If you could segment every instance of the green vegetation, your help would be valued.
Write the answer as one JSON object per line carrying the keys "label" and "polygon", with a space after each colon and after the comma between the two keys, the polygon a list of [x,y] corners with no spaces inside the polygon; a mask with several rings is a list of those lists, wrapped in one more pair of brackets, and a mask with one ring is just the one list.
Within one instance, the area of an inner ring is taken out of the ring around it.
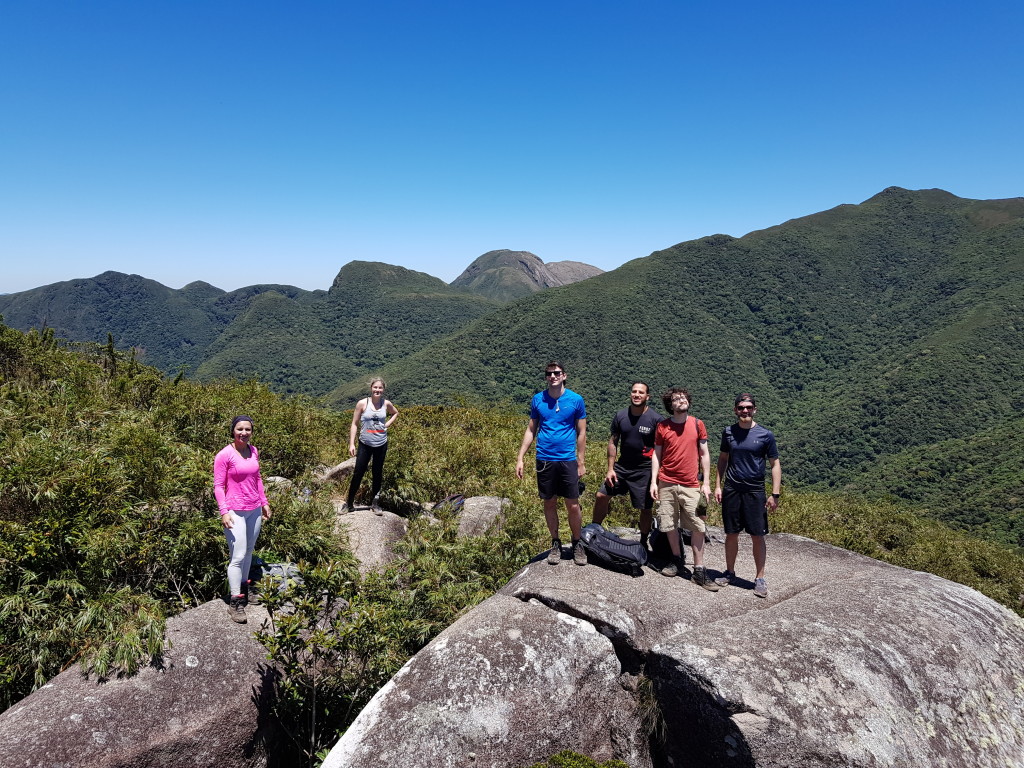
{"label": "green vegetation", "polygon": [[139,359],[172,375],[184,367],[203,380],[231,377],[238,379],[258,378],[279,393],[323,395],[344,380],[364,378],[386,363],[412,353],[427,343],[500,306],[498,302],[458,290],[427,274],[383,264],[355,261],[342,268],[329,291],[306,291],[286,285],[255,285],[228,293],[204,283],[192,283],[177,291],[139,276],[108,272],[93,278],[69,281],[0,297],[0,309],[11,326],[25,330],[49,328],[59,337],[101,344],[110,334],[117,349],[135,348]]}
{"label": "green vegetation", "polygon": [[[223,593],[224,545],[210,486],[212,455],[226,443],[229,418],[240,411],[253,415],[265,476],[283,475],[294,485],[270,491],[276,512],[259,541],[266,559],[302,561],[306,584],[267,600],[275,621],[263,638],[278,667],[278,715],[293,740],[295,762],[314,763],[385,680],[438,633],[496,590],[548,543],[532,477],[519,482],[511,470],[526,418],[514,410],[455,403],[442,407],[403,407],[386,467],[387,501],[431,503],[455,492],[510,498],[501,527],[481,537],[458,538],[456,516],[450,509],[410,514],[408,531],[391,566],[360,579],[346,545],[332,535],[334,517],[328,496],[307,481],[314,466],[338,462],[347,451],[348,416],[318,409],[302,398],[281,398],[255,382],[198,384],[181,377],[169,380],[110,345],[65,349],[49,333],[24,335],[0,324],[0,705],[6,706],[77,660],[98,675],[128,674],[161,651],[164,617]],[[872,502],[835,493],[787,492],[775,529],[805,535],[902,566],[931,572],[971,586],[1024,615],[1024,559],[1017,551],[958,532],[891,502]],[[604,468],[601,440],[589,444],[588,487],[597,488]],[[615,499],[610,523],[636,525],[623,499]],[[650,712],[650,728],[657,730],[657,712]]]}
{"label": "green vegetation", "polygon": [[385,569],[358,581],[329,567],[313,570],[303,584],[267,601],[275,626],[260,636],[281,672],[278,682],[277,713],[293,741],[295,760],[314,765],[374,694],[408,659],[471,607],[493,594],[542,548],[546,535],[541,516],[536,513],[535,485],[515,480],[510,462],[522,433],[519,418],[463,407],[441,408],[413,408],[402,411],[385,467],[386,504],[412,500],[428,506],[456,491],[469,495],[494,494],[510,499],[501,528],[484,537],[458,538],[458,515],[449,507],[410,517],[407,535],[395,547],[397,559]]}
{"label": "green vegetation", "polygon": [[[52,329],[56,336],[82,342],[103,343],[110,335],[118,349],[134,348],[144,361],[172,374],[184,367],[194,370],[207,356],[209,347],[229,324],[255,297],[271,291],[301,304],[325,292],[307,292],[290,286],[256,285],[228,293],[202,282],[191,283],[178,291],[142,277],[109,271],[93,278],[72,280],[0,297],[0,310],[9,326],[26,330]],[[241,369],[239,379],[248,375]]]}
{"label": "green vegetation", "polygon": [[[694,413],[705,420],[714,439],[731,420],[732,397],[743,389],[758,394],[759,420],[777,433],[787,486],[862,493],[879,499],[889,495],[1010,545],[1024,546],[1019,471],[1024,455],[1013,440],[994,476],[984,470],[994,462],[985,452],[986,435],[1009,435],[1024,403],[1024,200],[968,201],[938,190],[914,192],[892,188],[857,206],[844,206],[735,239],[722,234],[677,245],[588,280],[521,299],[382,369],[396,402],[440,403],[467,390],[489,402],[511,402],[522,408],[542,384],[539,373],[546,359],[559,358],[569,371],[568,386],[584,396],[595,438],[605,434],[614,410],[625,405],[629,381],[643,378],[657,394],[672,384],[685,384],[695,396]],[[911,491],[921,458],[946,455],[927,478],[928,493]],[[332,402],[348,404],[359,387],[356,381],[335,390]],[[904,469],[899,479],[890,476],[892,466]],[[954,518],[948,510],[967,507]]]}
{"label": "green vegetation", "polygon": [[621,761],[613,759],[599,763],[592,759],[569,750],[564,750],[552,756],[543,762],[534,764],[528,768],[630,768],[627,764]]}
{"label": "green vegetation", "polygon": [[[676,245],[586,281],[538,292],[506,304],[464,292],[427,275],[382,264],[354,262],[342,268],[329,292],[306,292],[284,286],[256,286],[227,294],[199,282],[174,291],[142,278],[111,273],[0,298],[0,308],[21,328],[48,326],[76,340],[102,341],[112,332],[115,343],[141,346],[140,358],[173,373],[183,364],[197,366],[200,379],[257,377],[278,392],[323,395],[336,407],[347,408],[364,392],[369,374],[382,373],[400,406],[451,403],[467,396],[484,403],[511,403],[518,410],[543,383],[538,373],[546,360],[557,356],[570,370],[569,386],[586,397],[594,437],[601,437],[634,378],[649,381],[656,393],[673,384],[685,384],[695,395],[695,410],[716,437],[731,418],[731,399],[741,388],[759,395],[759,419],[778,435],[788,485],[914,503],[922,513],[1013,546],[1024,546],[1020,449],[1000,447],[1015,432],[1024,400],[1024,199],[963,200],[940,190],[909,191],[892,187],[859,205],[845,205],[737,238],[720,234]],[[506,290],[504,270],[520,263],[515,251],[485,253],[464,275],[475,293]]]}
{"label": "green vegetation", "polygon": [[[254,417],[265,474],[300,478],[316,463],[338,429],[339,418],[296,400],[286,401],[256,383],[201,386],[182,379],[171,381],[110,346],[85,348],[77,355],[57,345],[51,332],[24,335],[0,324],[0,709],[6,707],[76,660],[100,676],[132,671],[162,649],[164,617],[221,593],[225,547],[216,517],[210,477],[213,453],[227,443],[227,426],[232,415],[244,411]],[[295,560],[353,562],[331,535],[333,511],[326,499],[271,491],[276,517],[265,527],[260,546]]]}
{"label": "green vegetation", "polygon": [[454,290],[440,280],[426,274],[384,264],[355,261],[341,268],[330,290],[314,299],[300,301],[275,293],[259,295],[243,309],[210,347],[196,375],[203,380],[231,376],[255,376],[279,392],[322,395],[333,389],[339,381],[357,379],[365,388],[365,380],[384,364],[410,354],[436,338],[447,335],[465,323],[493,310],[498,303]]}

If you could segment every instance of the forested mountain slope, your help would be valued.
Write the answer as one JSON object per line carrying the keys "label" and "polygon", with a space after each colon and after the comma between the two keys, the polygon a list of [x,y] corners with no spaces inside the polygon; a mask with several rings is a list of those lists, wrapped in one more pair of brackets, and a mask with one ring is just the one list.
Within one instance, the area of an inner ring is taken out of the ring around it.
{"label": "forested mountain slope", "polygon": [[192,282],[178,291],[141,276],[109,271],[94,277],[60,282],[25,291],[0,296],[0,312],[9,326],[23,330],[50,328],[57,337],[78,341],[106,343],[109,333],[119,349],[135,347],[141,360],[171,373],[183,365],[193,370],[205,359],[208,347],[243,309],[257,296],[272,291],[294,302],[303,303],[324,295],[323,291],[310,292],[284,285],[256,285],[228,292],[202,282]]}
{"label": "forested mountain slope", "polygon": [[500,306],[498,301],[460,291],[429,275],[386,264],[355,261],[342,267],[329,291],[305,291],[291,286],[255,284],[229,293],[199,281],[177,291],[140,276],[108,272],[94,278],[69,281],[0,297],[0,314],[11,327],[22,329],[51,328],[57,337],[78,341],[105,343],[109,332],[118,348],[136,347],[140,359],[171,374],[183,366],[200,378],[258,378],[280,392],[322,395],[342,381],[369,373],[385,363],[404,356]]}
{"label": "forested mountain slope", "polygon": [[[656,393],[673,383],[689,386],[695,397],[694,409],[716,434],[730,420],[733,394],[744,389],[759,395],[760,420],[778,433],[787,477],[809,485],[898,493],[882,471],[895,464],[913,470],[913,458],[985,434],[1021,414],[1024,393],[1024,198],[985,201],[960,199],[941,190],[910,191],[892,187],[859,205],[846,205],[738,238],[720,235],[683,243],[589,280],[521,299],[385,369],[396,401],[434,403],[462,397],[523,403],[543,385],[540,374],[547,358],[561,358],[570,374],[568,385],[586,397],[591,424],[603,431],[614,410],[623,405],[630,380],[647,379]],[[1024,525],[1021,498],[1009,483],[986,492],[984,507],[1012,529],[1004,538],[1024,544]],[[920,498],[940,517],[981,488],[978,484]],[[354,383],[331,393],[337,403],[352,402]],[[1004,447],[1024,467],[1024,451],[1015,443]],[[982,458],[968,454],[958,460],[968,465]]]}
{"label": "forested mountain slope", "polygon": [[197,371],[198,378],[253,376],[271,384],[277,391],[323,394],[345,379],[364,379],[386,363],[410,355],[430,341],[449,334],[474,319],[492,311],[500,305],[495,301],[459,292],[430,275],[387,264],[355,261],[342,267],[325,297],[314,303],[297,302],[278,295],[262,295],[241,314],[209,348],[207,358]]}

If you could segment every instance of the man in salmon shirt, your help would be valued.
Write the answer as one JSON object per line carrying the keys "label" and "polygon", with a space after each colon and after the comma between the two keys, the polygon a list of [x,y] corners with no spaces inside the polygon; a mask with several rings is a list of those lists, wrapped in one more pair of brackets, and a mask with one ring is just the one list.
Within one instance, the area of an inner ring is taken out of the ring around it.
{"label": "man in salmon shirt", "polygon": [[690,530],[694,565],[693,582],[710,591],[718,591],[719,587],[706,573],[703,563],[706,524],[697,513],[702,494],[706,503],[710,496],[709,474],[710,462],[706,428],[703,422],[689,414],[691,399],[689,392],[682,387],[672,387],[662,395],[663,404],[672,417],[663,421],[657,426],[652,464],[651,497],[658,502],[659,529],[666,533],[674,559],[661,570],[664,576],[676,576],[680,569],[680,543],[678,529],[680,525]]}

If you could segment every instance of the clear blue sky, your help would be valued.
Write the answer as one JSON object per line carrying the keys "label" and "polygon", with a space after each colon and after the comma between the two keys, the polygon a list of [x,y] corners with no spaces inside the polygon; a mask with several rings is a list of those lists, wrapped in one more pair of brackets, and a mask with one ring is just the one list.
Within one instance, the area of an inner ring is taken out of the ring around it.
{"label": "clear blue sky", "polygon": [[891,184],[913,189],[939,187],[966,198],[1024,196],[1024,2],[679,2],[523,1],[345,2],[0,0],[0,293],[113,270],[142,274],[174,288],[201,279],[228,290],[261,282],[327,289],[341,266],[354,259],[389,262],[452,280],[479,254],[501,248],[532,251],[545,261],[579,260],[607,269],[675,243],[715,233],[739,235],[844,203],[859,203]]}

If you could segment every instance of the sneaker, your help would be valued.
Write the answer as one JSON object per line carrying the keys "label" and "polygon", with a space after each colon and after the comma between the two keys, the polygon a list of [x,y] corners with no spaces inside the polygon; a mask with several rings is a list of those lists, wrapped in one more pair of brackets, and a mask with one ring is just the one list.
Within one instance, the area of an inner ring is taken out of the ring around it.
{"label": "sneaker", "polygon": [[761,598],[766,598],[768,594],[768,588],[766,580],[763,578],[755,578],[754,595]]}
{"label": "sneaker", "polygon": [[581,566],[587,565],[587,555],[581,540],[577,540],[573,546],[573,559],[576,565]]}
{"label": "sneaker", "polygon": [[371,503],[371,508],[374,514],[378,516],[383,516],[383,510],[379,504],[379,496],[375,496]]}
{"label": "sneaker", "polygon": [[247,623],[247,619],[245,611],[245,599],[243,594],[239,596],[232,596],[230,602],[228,609],[229,615],[232,620],[237,623],[243,624]]}
{"label": "sneaker", "polygon": [[664,576],[669,577],[673,577],[677,576],[679,569],[675,559],[673,559],[666,565],[662,568],[661,573]]}
{"label": "sneaker", "polygon": [[714,580],[717,585],[724,587],[732,585],[736,577],[734,571],[726,570],[723,575],[718,577]]}
{"label": "sneaker", "polygon": [[552,542],[552,546],[547,556],[547,562],[551,565],[558,565],[561,559],[561,541],[555,538]]}
{"label": "sneaker", "polygon": [[719,590],[719,585],[707,575],[705,568],[702,566],[695,566],[692,577],[693,582],[698,585],[709,591],[716,592]]}
{"label": "sneaker", "polygon": [[336,508],[336,514],[340,515],[349,513],[354,509],[353,505],[346,502],[339,502]]}

